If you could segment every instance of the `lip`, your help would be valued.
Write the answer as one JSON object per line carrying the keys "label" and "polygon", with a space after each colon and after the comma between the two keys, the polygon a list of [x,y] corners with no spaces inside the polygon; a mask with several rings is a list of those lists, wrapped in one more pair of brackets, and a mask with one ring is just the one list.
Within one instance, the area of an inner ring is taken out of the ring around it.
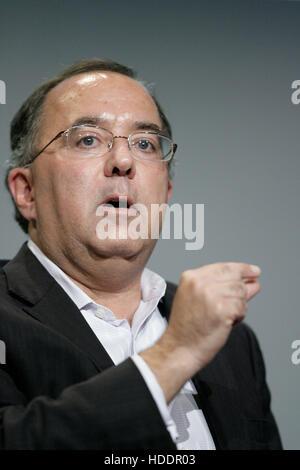
{"label": "lip", "polygon": [[[134,203],[134,201],[132,197],[126,194],[114,193],[112,193],[108,195],[107,196],[101,203],[101,205],[105,205],[106,204],[111,200],[117,200],[121,202],[122,203],[126,203],[129,205],[129,209]],[[126,208],[124,207],[124,209],[128,209]]]}

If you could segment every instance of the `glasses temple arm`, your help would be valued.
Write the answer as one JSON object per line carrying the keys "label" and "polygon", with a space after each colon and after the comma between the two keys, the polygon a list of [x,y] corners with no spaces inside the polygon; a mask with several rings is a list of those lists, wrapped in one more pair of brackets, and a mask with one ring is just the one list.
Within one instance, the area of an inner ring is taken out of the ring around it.
{"label": "glasses temple arm", "polygon": [[56,136],[41,149],[37,154],[33,156],[32,161],[32,162],[43,152],[45,152],[43,151],[51,145],[49,144],[51,144],[60,137],[61,137],[62,134],[65,134],[63,133],[67,131],[60,131]]}

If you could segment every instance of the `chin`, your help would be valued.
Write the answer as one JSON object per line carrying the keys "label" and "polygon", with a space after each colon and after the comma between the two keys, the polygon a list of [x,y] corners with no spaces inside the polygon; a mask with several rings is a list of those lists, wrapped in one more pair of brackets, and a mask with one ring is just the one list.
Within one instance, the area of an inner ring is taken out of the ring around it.
{"label": "chin", "polygon": [[126,258],[124,259],[132,258],[138,256],[141,252],[148,251],[149,249],[147,241],[149,242],[149,240],[139,239],[135,240],[125,239],[108,239],[104,240],[97,240],[96,244],[93,245],[93,251],[99,256],[103,258]]}

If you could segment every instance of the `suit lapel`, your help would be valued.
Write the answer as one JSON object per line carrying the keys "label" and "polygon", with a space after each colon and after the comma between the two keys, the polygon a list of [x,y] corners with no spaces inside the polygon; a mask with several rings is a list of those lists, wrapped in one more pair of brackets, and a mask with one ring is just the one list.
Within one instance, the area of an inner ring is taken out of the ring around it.
{"label": "suit lapel", "polygon": [[3,267],[7,280],[9,293],[20,300],[23,304],[22,308],[25,312],[65,337],[74,344],[85,354],[89,357],[99,372],[114,365],[111,359],[86,321],[77,307],[70,298],[54,279],[40,263],[28,248],[25,243],[15,258]]}

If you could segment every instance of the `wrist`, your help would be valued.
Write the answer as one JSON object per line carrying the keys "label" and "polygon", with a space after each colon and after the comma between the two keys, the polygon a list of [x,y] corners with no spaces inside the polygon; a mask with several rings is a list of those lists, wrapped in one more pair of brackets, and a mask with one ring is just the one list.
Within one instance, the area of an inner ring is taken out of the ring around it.
{"label": "wrist", "polygon": [[167,403],[169,403],[186,382],[188,380],[201,368],[195,358],[186,348],[176,345],[167,335],[163,335],[163,337],[152,347],[144,351],[139,354],[149,367],[154,374],[164,394]]}

